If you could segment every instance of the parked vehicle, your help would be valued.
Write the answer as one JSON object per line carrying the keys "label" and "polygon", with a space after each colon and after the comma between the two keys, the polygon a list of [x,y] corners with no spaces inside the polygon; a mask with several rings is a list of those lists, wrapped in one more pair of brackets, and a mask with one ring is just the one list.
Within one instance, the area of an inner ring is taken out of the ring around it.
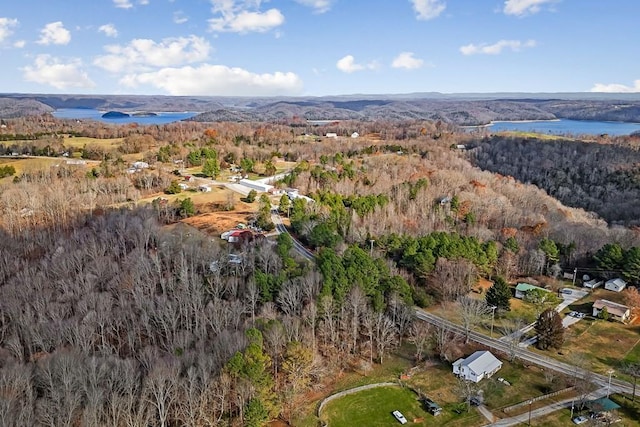
{"label": "parked vehicle", "polygon": [[406,418],[404,416],[400,411],[396,410],[392,412],[393,416],[402,424],[406,424],[407,422]]}
{"label": "parked vehicle", "polygon": [[573,423],[578,425],[581,424],[582,424],[588,421],[588,418],[585,416],[579,416],[572,419]]}

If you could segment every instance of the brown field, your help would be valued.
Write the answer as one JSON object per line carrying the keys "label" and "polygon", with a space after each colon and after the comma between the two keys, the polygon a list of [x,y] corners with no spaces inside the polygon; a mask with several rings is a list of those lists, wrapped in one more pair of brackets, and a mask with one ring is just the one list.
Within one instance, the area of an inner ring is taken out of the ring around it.
{"label": "brown field", "polygon": [[117,148],[120,144],[124,138],[111,138],[103,139],[87,137],[70,137],[66,136],[68,137],[64,137],[63,143],[65,147],[69,147],[79,149],[83,148],[85,145],[89,145],[98,146],[102,148],[109,149]]}
{"label": "brown field", "polygon": [[[171,202],[187,198],[192,200],[198,213],[197,215],[183,220],[184,223],[194,227],[210,235],[218,235],[225,231],[235,227],[239,223],[247,223],[249,218],[255,213],[258,207],[258,203],[249,204],[241,201],[238,194],[227,189],[216,188],[212,188],[212,191],[207,193],[192,191],[184,191],[178,194],[173,195],[169,195],[162,193],[157,193],[142,200],[138,203],[149,203],[160,196],[167,199]],[[233,195],[234,207],[234,211],[226,211],[222,210],[228,199],[229,195]]]}
{"label": "brown field", "polygon": [[[53,166],[60,165],[65,165],[67,159],[63,158],[43,157],[13,158],[8,158],[0,158],[0,165],[12,165],[16,170],[15,176],[18,176],[25,172],[47,169]],[[88,166],[94,166],[100,162],[95,161],[87,161],[86,165],[77,165],[78,168],[84,168]],[[14,177],[7,177],[3,180],[12,180]]]}

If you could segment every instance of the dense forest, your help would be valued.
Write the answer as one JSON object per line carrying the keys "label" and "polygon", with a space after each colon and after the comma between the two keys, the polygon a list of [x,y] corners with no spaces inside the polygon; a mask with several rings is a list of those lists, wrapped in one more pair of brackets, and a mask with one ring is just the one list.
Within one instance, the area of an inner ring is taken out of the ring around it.
{"label": "dense forest", "polygon": [[536,185],[564,204],[595,212],[609,222],[628,225],[638,225],[640,216],[640,153],[636,147],[612,145],[574,140],[557,139],[553,141],[495,136],[484,140],[472,151],[471,157],[474,163],[484,169]]}
{"label": "dense forest", "polygon": [[[555,143],[497,138],[482,141],[440,121],[348,121],[320,126],[273,123],[178,123],[160,126],[113,126],[91,122],[60,121],[48,115],[8,120],[0,132],[2,152],[91,160],[91,166],[68,164],[10,171],[0,183],[0,424],[11,426],[182,426],[260,426],[271,419],[295,420],[305,409],[307,392],[319,389],[356,361],[381,364],[405,340],[419,347],[420,358],[428,337],[433,353],[449,361],[456,355],[453,337],[413,321],[413,306],[462,302],[480,277],[557,276],[581,262],[623,271],[632,282],[640,281],[640,238],[634,229],[611,225],[590,210],[568,207],[528,180],[506,172],[497,174],[474,165],[483,155],[495,163],[517,163],[520,170],[529,167],[524,154],[492,154],[492,141],[503,150],[531,144],[551,171],[563,151],[536,146]],[[262,197],[254,204],[257,214],[269,217],[271,202],[289,217],[291,233],[313,251],[313,261],[300,258],[288,233],[257,239],[235,248],[181,221],[207,207],[190,205],[183,193],[175,203],[161,203],[160,198],[174,188],[176,164],[211,169],[211,177],[235,164],[252,173],[265,172],[285,159],[296,164],[276,187],[295,187],[312,200]],[[629,138],[572,146],[608,165],[636,155]],[[148,171],[126,173],[132,159],[149,161]],[[359,131],[363,138],[322,138],[327,131],[347,135]],[[95,142],[105,138],[121,138],[114,147]],[[73,144],[75,138],[98,138],[79,147]],[[614,165],[601,167],[613,174]]]}

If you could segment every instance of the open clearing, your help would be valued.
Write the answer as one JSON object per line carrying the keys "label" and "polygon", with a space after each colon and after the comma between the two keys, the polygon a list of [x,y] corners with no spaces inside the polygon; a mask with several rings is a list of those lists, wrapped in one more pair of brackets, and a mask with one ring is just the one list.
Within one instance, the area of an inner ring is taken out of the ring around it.
{"label": "open clearing", "polygon": [[117,148],[122,142],[124,138],[105,138],[105,139],[86,137],[65,137],[63,141],[64,146],[79,149],[83,148],[85,145],[90,146],[97,146],[108,149]]}
{"label": "open clearing", "polygon": [[[63,158],[45,157],[28,157],[26,158],[22,157],[18,158],[6,157],[2,157],[0,160],[0,165],[10,165],[14,167],[16,171],[15,176],[18,176],[25,172],[37,171],[47,169],[53,166],[61,165],[65,165],[67,159]],[[82,168],[87,166],[99,164],[97,161],[86,161],[86,165],[77,165],[76,167]],[[4,180],[13,179],[13,177],[8,177]]]}
{"label": "open clearing", "polygon": [[408,388],[390,386],[366,390],[342,397],[327,404],[322,415],[322,419],[329,420],[328,425],[333,427],[370,426],[396,426],[400,423],[393,417],[392,412],[397,409],[404,415],[410,425],[431,426],[455,425],[474,426],[483,424],[482,420],[474,414],[464,414],[460,415],[445,411],[440,415],[436,417],[430,414],[423,409],[416,393]]}
{"label": "open clearing", "polygon": [[[212,192],[184,191],[178,194],[170,195],[162,193],[158,193],[140,200],[138,203],[150,203],[155,199],[159,197],[165,198],[171,203],[183,199],[190,198],[194,203],[197,213],[199,214],[181,221],[211,235],[218,235],[225,231],[235,227],[239,223],[247,223],[249,218],[257,212],[258,202],[246,203],[240,200],[240,196],[236,193],[228,189],[212,187]],[[233,200],[234,209],[230,211],[223,210],[223,207],[231,200]]]}

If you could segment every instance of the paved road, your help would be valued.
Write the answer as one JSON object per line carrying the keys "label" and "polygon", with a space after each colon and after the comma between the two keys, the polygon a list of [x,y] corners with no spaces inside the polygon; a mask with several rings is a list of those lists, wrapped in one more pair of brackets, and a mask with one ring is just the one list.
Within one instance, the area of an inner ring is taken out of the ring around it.
{"label": "paved road", "polygon": [[271,214],[272,220],[276,227],[276,231],[279,233],[284,233],[289,234],[293,242],[293,249],[300,255],[310,261],[314,261],[315,257],[316,256],[290,234],[285,226],[282,221],[277,209],[272,209]]}
{"label": "paved road", "polygon": [[[572,304],[587,296],[590,292],[571,288],[563,288],[560,294],[563,300],[559,305],[554,308],[559,313]],[[534,328],[536,322],[534,322],[513,333],[513,334],[521,336],[527,333]],[[533,344],[537,341],[537,337],[534,336],[519,343],[519,347],[525,348]],[[568,316],[563,319],[563,325],[565,328],[580,320],[580,319]],[[506,336],[499,339],[502,341],[510,341],[510,337]]]}
{"label": "paved road", "polygon": [[[581,368],[539,354],[523,348],[511,349],[508,343],[492,338],[480,333],[473,331],[469,333],[469,339],[493,349],[509,354],[513,351],[516,357],[523,361],[534,364],[546,369],[550,369],[571,376],[578,376],[584,378],[587,371]],[[416,317],[422,320],[437,326],[443,325],[452,331],[464,336],[465,332],[463,327],[420,309],[416,309]],[[621,392],[632,394],[633,390],[632,384],[615,378],[611,380],[611,393]],[[594,383],[601,387],[607,387],[609,383],[609,376],[595,373],[588,374],[592,379]],[[635,393],[640,396],[640,389]]]}
{"label": "paved road", "polygon": [[[528,423],[529,418],[533,419],[544,416],[561,409],[570,408],[575,401],[575,397],[557,402],[555,402],[546,406],[532,410],[530,415],[528,411],[522,414],[509,418],[505,418],[488,425],[494,427],[501,427],[514,426]],[[587,399],[591,400],[606,396],[606,388],[601,388],[588,395]]]}

